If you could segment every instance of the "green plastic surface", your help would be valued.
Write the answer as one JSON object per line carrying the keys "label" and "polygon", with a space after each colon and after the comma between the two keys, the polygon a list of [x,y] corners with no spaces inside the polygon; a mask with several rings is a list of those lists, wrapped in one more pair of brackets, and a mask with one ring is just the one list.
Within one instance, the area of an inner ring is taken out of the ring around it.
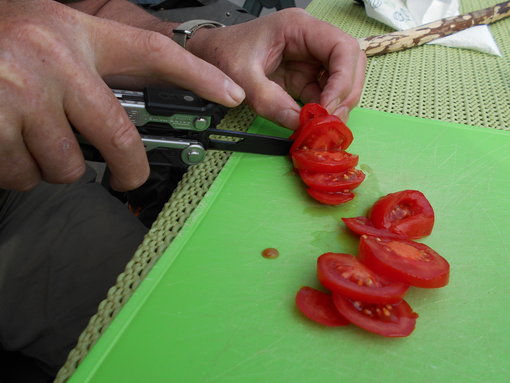
{"label": "green plastic surface", "polygon": [[[360,155],[360,167],[368,174],[354,201],[339,207],[322,206],[310,200],[287,158],[247,154],[234,154],[185,226],[73,375],[69,382],[236,382],[327,382],[508,382],[510,375],[509,265],[510,255],[508,200],[510,183],[510,136],[508,132],[389,114],[371,110],[356,109],[348,122],[356,138],[349,151]],[[357,241],[339,222],[340,217],[362,215],[380,195],[404,189],[419,189],[428,197],[436,211],[436,224],[432,235],[422,240],[449,260],[452,269],[450,285],[434,290],[411,289],[406,299],[420,315],[415,332],[407,338],[390,339],[377,336],[351,326],[327,329],[303,318],[294,306],[294,294],[303,285],[318,287],[315,275],[316,257],[327,251],[356,253]],[[258,118],[252,131],[281,135],[288,132]],[[281,252],[277,259],[263,259],[261,250],[274,246]]]}

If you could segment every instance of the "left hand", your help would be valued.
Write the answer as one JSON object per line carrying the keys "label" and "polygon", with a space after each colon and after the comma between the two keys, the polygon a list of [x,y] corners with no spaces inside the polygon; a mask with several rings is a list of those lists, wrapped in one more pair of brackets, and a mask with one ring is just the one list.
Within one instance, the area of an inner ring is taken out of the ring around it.
{"label": "left hand", "polygon": [[359,101],[363,87],[366,64],[366,57],[354,38],[332,25],[313,17],[302,9],[292,8],[274,13],[249,22],[228,27],[211,29],[201,29],[188,41],[187,48],[190,52],[218,67],[243,88],[246,94],[246,102],[260,115],[291,129],[296,129],[298,125],[300,108],[294,99],[298,99],[305,103],[312,102],[320,103],[331,113],[346,121],[350,111]]}

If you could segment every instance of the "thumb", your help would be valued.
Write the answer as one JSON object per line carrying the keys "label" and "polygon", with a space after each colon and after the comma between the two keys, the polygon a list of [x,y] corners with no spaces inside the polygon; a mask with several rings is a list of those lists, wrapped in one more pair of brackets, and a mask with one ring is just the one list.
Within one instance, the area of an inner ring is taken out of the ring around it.
{"label": "thumb", "polygon": [[168,37],[163,34],[132,27],[109,20],[100,19],[93,26],[93,40],[95,44],[95,65],[101,77],[115,75],[123,75],[150,78],[164,82],[169,82],[193,91],[203,98],[230,107],[238,106],[243,100],[245,96],[243,89],[219,69],[191,54]]}

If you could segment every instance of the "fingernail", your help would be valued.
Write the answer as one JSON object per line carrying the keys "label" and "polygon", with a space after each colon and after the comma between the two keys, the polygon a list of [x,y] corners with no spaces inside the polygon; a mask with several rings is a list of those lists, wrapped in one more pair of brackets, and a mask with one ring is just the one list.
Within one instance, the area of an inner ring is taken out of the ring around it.
{"label": "fingernail", "polygon": [[344,106],[340,107],[333,113],[333,114],[337,116],[345,123],[348,121],[349,115],[350,112],[348,108]]}
{"label": "fingernail", "polygon": [[242,103],[246,96],[244,91],[241,87],[234,83],[230,83],[227,89],[228,89],[228,94],[236,106]]}
{"label": "fingernail", "polygon": [[333,100],[329,102],[326,106],[326,109],[331,113],[335,114],[337,113],[333,113],[337,108],[340,104],[340,99],[338,98],[334,98]]}
{"label": "fingernail", "polygon": [[279,112],[276,118],[277,122],[285,127],[289,128],[290,129],[295,129],[298,127],[299,121],[299,111],[297,111],[293,109],[284,109]]}

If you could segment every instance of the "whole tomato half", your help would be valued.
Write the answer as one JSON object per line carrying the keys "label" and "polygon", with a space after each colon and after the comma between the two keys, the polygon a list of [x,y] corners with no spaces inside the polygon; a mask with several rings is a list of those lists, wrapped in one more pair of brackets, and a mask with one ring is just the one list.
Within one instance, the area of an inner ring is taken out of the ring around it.
{"label": "whole tomato half", "polygon": [[385,196],[376,201],[372,207],[369,214],[369,218],[375,227],[381,229],[385,229],[393,233],[404,236],[410,239],[418,239],[428,235],[432,232],[435,218],[434,211],[429,201],[422,192],[415,190],[404,190],[398,192],[392,193]]}

